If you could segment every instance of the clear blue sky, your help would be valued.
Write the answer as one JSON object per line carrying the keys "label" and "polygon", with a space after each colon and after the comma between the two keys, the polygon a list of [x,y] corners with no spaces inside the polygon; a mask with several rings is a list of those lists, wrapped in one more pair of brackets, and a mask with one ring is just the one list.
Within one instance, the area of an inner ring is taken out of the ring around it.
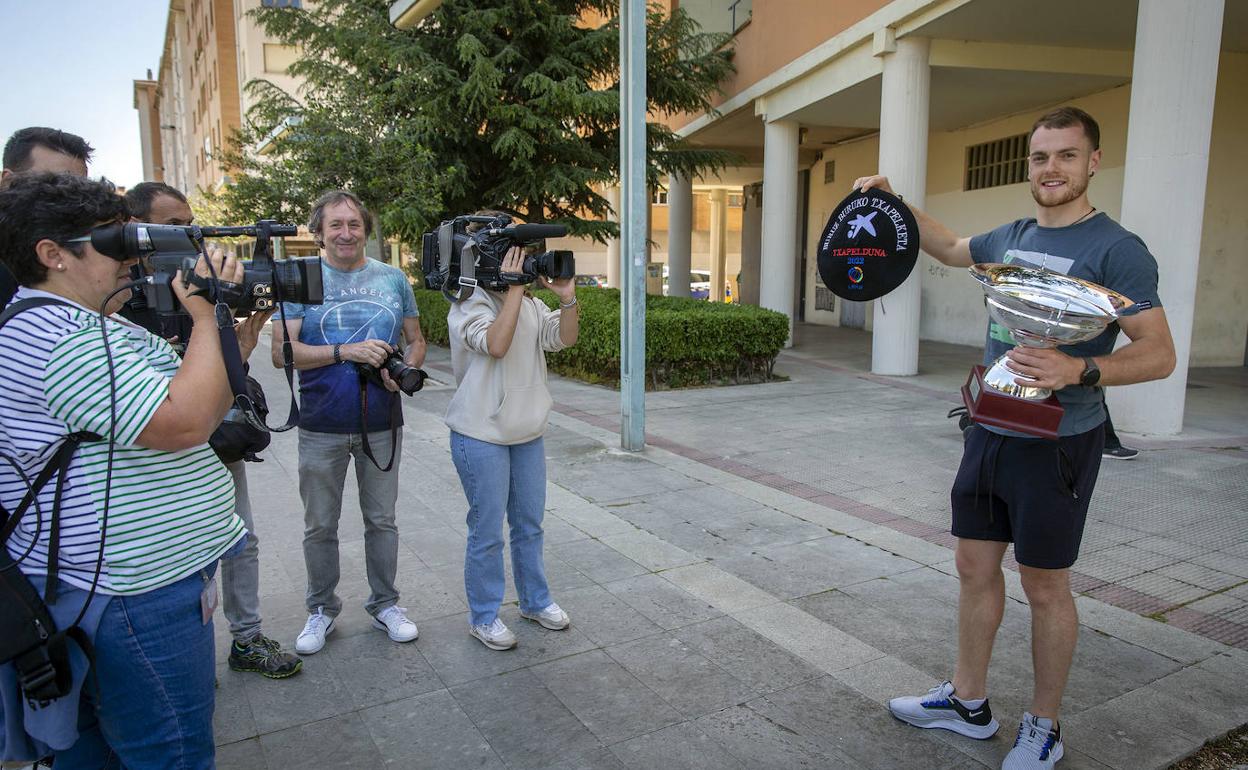
{"label": "clear blue sky", "polygon": [[0,29],[3,33],[4,62],[0,93],[0,146],[16,129],[39,124],[69,131],[85,138],[96,150],[89,170],[92,177],[106,176],[118,185],[129,187],[143,180],[137,112],[133,106],[133,80],[145,78],[147,69],[158,70],[169,3],[165,0],[0,0]]}

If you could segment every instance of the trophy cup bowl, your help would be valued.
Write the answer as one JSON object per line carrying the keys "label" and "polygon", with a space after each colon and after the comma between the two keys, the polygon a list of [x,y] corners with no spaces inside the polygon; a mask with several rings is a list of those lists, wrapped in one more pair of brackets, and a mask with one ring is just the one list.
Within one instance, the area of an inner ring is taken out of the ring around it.
{"label": "trophy cup bowl", "polygon": [[[1132,309],[1135,303],[1125,296],[1090,282],[1045,269],[1008,264],[982,263],[969,267],[970,274],[981,283],[990,316],[1009,331],[1018,345],[1039,348],[1051,348],[1087,341],[1101,334],[1109,324]],[[962,392],[972,420],[1048,438],[1055,438],[1062,410],[1051,390],[1035,386],[1034,382],[1011,370],[1007,356],[1001,356],[986,370],[976,366]]]}

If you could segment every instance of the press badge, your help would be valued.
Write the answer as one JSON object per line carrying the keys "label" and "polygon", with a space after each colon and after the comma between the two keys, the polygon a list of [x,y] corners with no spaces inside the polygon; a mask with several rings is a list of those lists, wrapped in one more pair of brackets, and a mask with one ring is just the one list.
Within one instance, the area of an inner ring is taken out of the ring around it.
{"label": "press badge", "polygon": [[218,604],[218,594],[216,577],[215,574],[206,580],[200,598],[202,624],[207,625],[211,620]]}

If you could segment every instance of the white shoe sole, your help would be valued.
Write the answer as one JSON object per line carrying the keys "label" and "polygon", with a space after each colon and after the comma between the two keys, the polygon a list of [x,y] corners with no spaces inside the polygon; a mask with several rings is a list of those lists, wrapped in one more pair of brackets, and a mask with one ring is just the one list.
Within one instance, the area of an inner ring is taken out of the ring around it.
{"label": "white shoe sole", "polygon": [[937,717],[925,718],[899,714],[890,707],[890,713],[898,720],[919,728],[930,729],[945,729],[973,739],[984,740],[992,737],[999,729],[999,722],[994,718],[987,725],[981,726],[970,724],[964,721]]}
{"label": "white shoe sole", "polygon": [[324,635],[319,645],[312,649],[305,650],[300,648],[298,639],[296,640],[295,649],[296,653],[302,655],[310,655],[320,651],[324,647],[325,641],[332,632],[336,624],[331,620],[325,631]]}
{"label": "white shoe sole", "polygon": [[562,624],[554,624],[549,622],[537,615],[530,615],[520,610],[520,615],[522,618],[536,622],[544,628],[557,631],[564,630],[570,626],[570,618],[565,620]]}
{"label": "white shoe sole", "polygon": [[492,650],[499,651],[504,651],[515,648],[518,644],[517,640],[513,640],[509,643],[503,643],[491,641],[478,634],[472,629],[470,629],[470,636],[480,641],[483,645]]}
{"label": "white shoe sole", "polygon": [[419,630],[409,638],[398,637],[391,633],[387,625],[374,617],[372,620],[373,626],[386,632],[389,638],[393,641],[399,643],[405,643],[415,641],[419,635]]}

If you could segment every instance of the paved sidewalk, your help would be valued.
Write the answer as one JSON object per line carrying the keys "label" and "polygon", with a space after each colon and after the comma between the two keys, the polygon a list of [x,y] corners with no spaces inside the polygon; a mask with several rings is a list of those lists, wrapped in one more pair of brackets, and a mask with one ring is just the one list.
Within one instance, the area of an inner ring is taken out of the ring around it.
{"label": "paved sidewalk", "polygon": [[[865,373],[866,334],[803,327],[804,341],[777,364],[789,382],[647,394],[649,449],[636,455],[617,451],[618,392],[552,378],[557,408],[548,431],[547,567],[554,596],[574,619],[568,632],[549,632],[519,618],[510,587],[502,617],[520,636],[517,650],[492,653],[468,636],[462,581],[465,501],[448,454],[442,416],[451,388],[435,384],[405,402],[406,429],[399,504],[401,602],[420,626],[420,640],[399,646],[371,627],[366,613],[361,523],[350,478],[341,528],[344,613],[323,651],[306,659],[302,675],[276,682],[225,668],[228,633],[218,617],[217,762],[224,768],[344,767],[789,768],[999,767],[1030,692],[1029,617],[1015,572],[1006,572],[1010,597],[990,676],[994,709],[1004,729],[984,743],[909,727],[890,718],[882,705],[890,695],[921,692],[952,672],[957,588],[947,530],[949,490],[961,440],[945,413],[975,351],[925,343],[922,375],[882,379]],[[1194,374],[1188,413],[1193,427],[1176,441],[1143,443],[1140,460],[1105,466],[1078,569],[1082,631],[1064,707],[1065,768],[1160,768],[1248,719],[1248,623],[1248,511],[1248,415],[1243,414],[1244,382],[1234,370]],[[295,437],[284,433],[248,472],[260,545],[265,631],[291,646],[305,619]],[[276,414],[286,407],[279,372],[257,365]],[[449,381],[449,355],[435,348],[426,367],[438,380]],[[1130,606],[1139,594],[1163,605]]]}

